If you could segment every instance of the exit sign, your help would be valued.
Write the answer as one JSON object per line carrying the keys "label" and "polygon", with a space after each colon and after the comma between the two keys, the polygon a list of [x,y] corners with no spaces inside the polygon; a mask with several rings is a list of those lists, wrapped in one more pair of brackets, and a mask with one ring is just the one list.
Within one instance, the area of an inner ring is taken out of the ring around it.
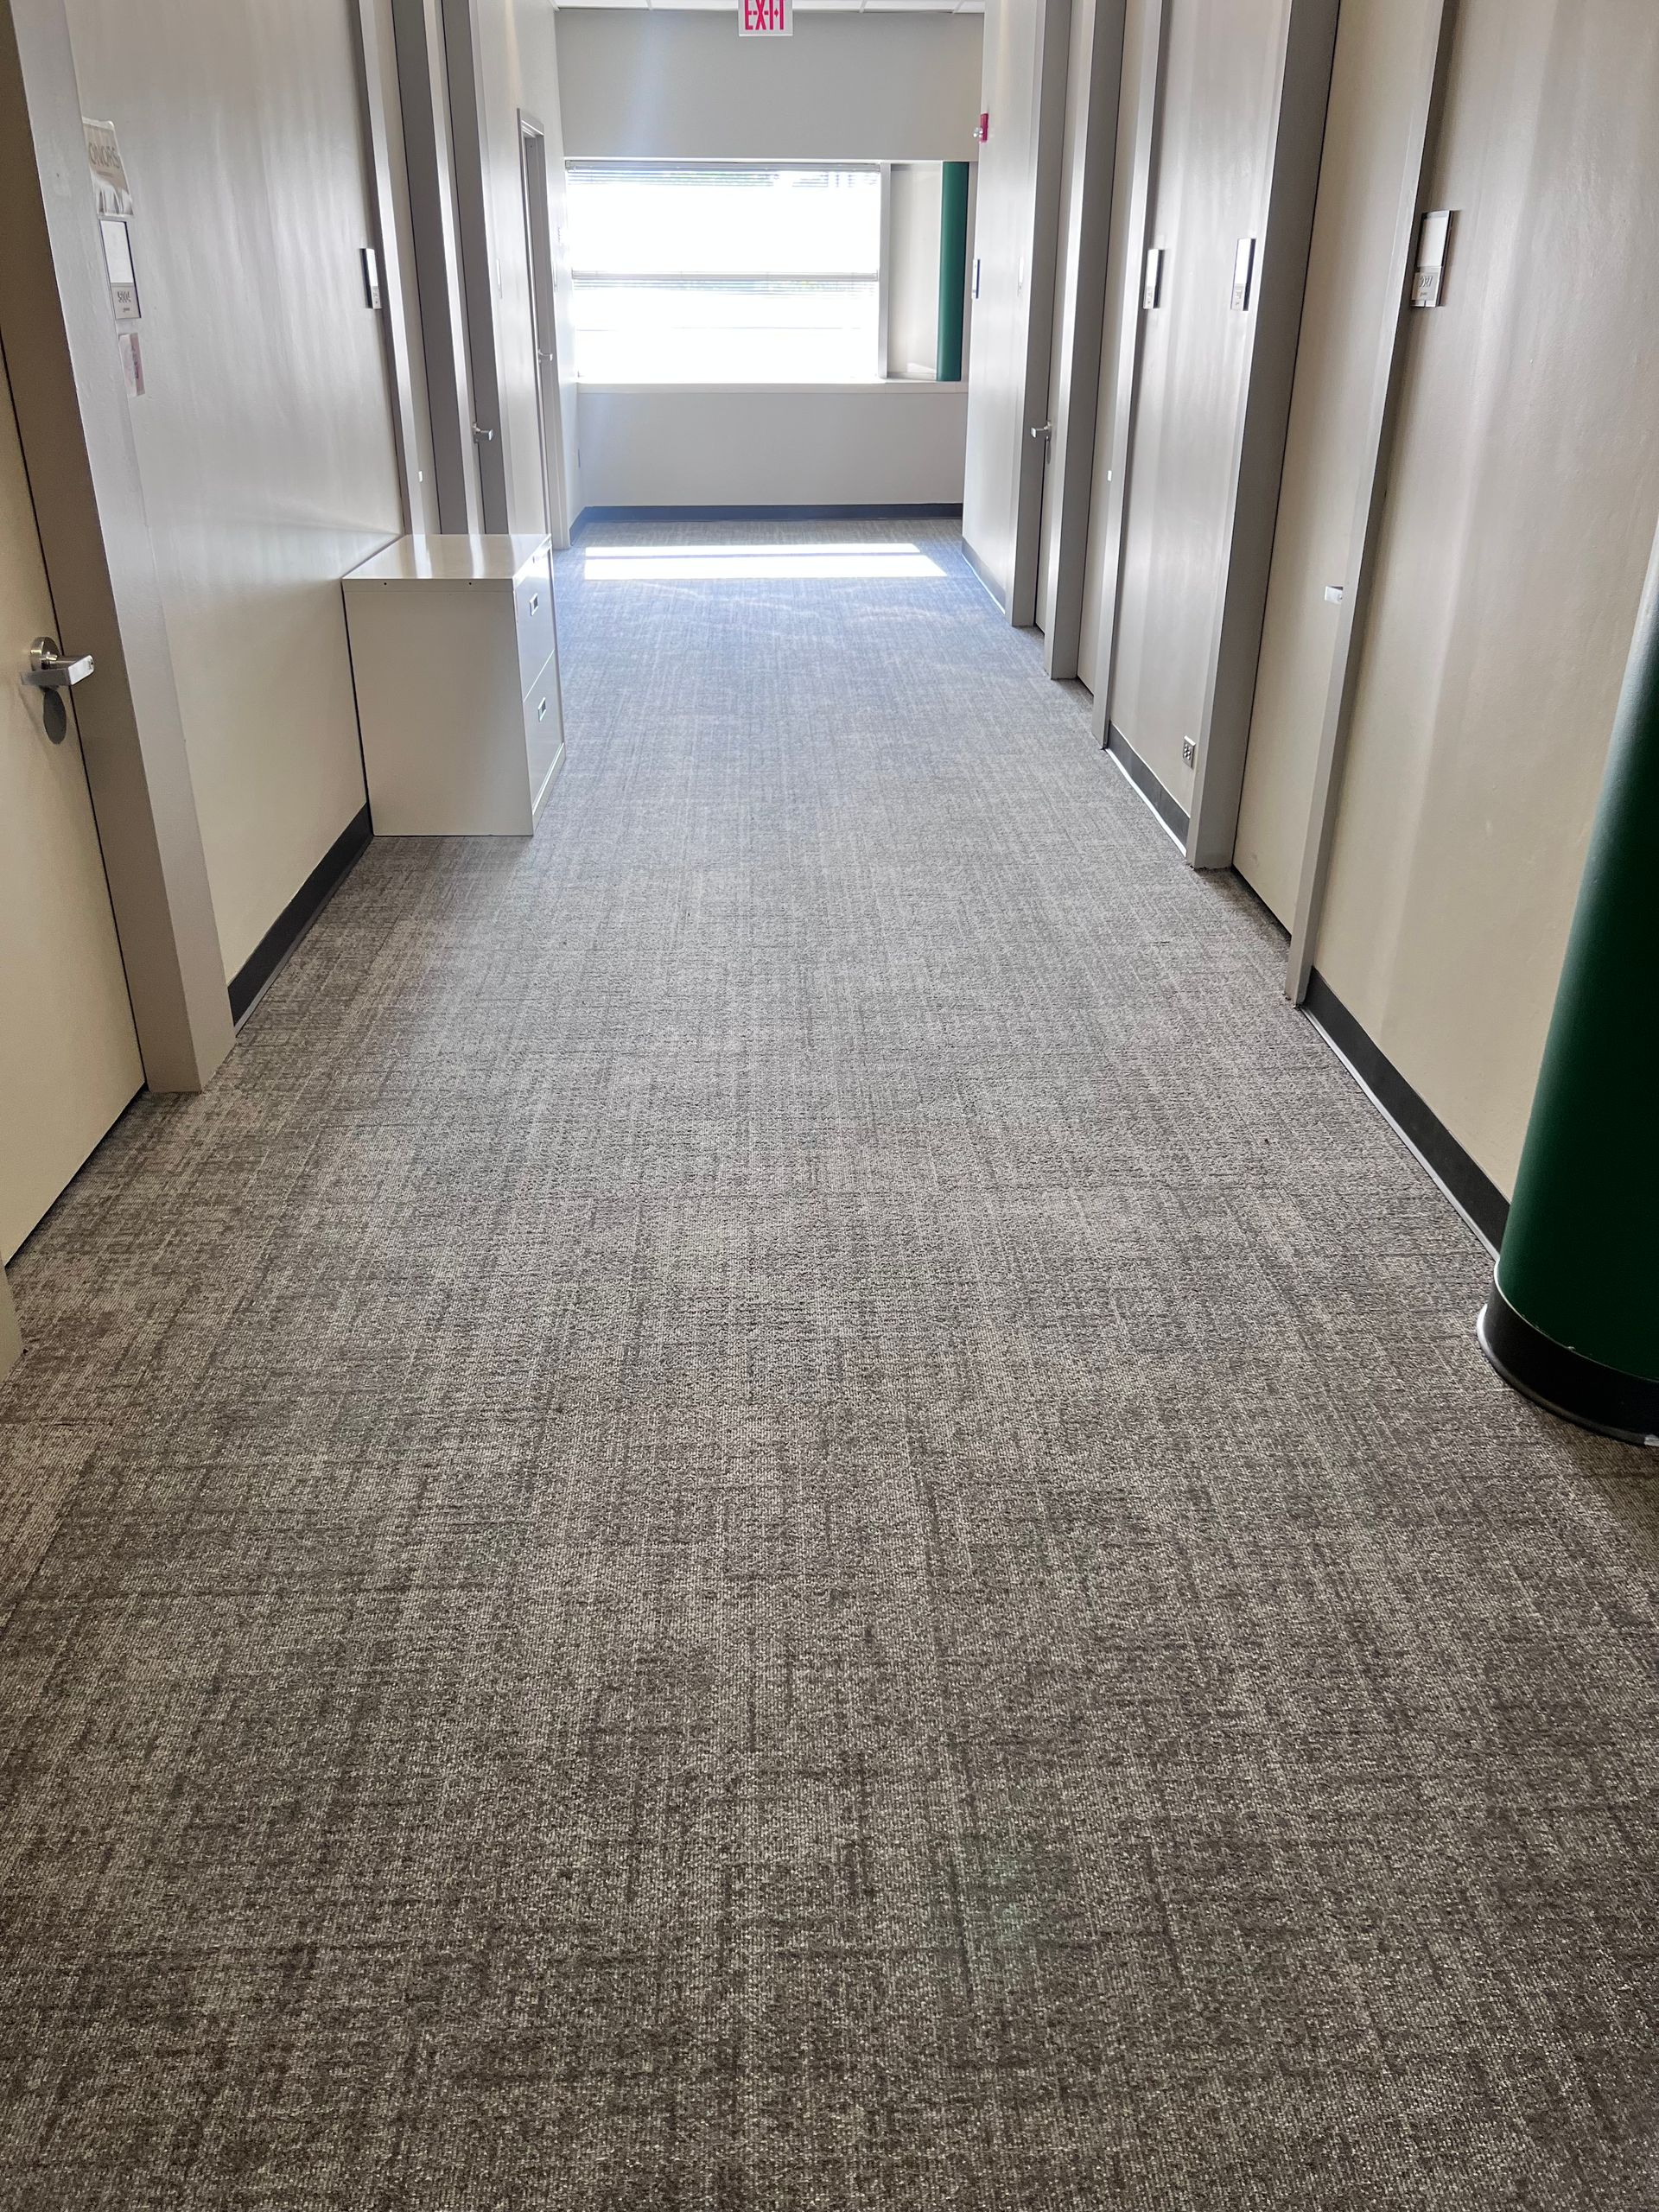
{"label": "exit sign", "polygon": [[793,0],[738,0],[740,37],[768,36],[789,36],[792,35]]}

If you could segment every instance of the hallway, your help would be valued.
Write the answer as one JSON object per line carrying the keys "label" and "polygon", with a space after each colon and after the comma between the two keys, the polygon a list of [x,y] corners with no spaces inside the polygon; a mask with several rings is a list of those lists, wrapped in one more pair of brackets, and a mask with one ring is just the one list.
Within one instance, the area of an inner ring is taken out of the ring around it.
{"label": "hallway", "polygon": [[1550,1421],[1497,1382],[1473,1339],[1490,1258],[1281,990],[1282,938],[1235,877],[1197,877],[1090,735],[1084,699],[997,616],[944,524],[631,525],[590,530],[559,570],[570,762],[535,842],[377,842],[256,1010],[211,1090],[136,1103],[10,1271],[30,1356],[1,1390],[2,2208],[496,2208],[1040,2209],[1637,2206],[1650,2184],[1654,1493],[1637,1455]]}

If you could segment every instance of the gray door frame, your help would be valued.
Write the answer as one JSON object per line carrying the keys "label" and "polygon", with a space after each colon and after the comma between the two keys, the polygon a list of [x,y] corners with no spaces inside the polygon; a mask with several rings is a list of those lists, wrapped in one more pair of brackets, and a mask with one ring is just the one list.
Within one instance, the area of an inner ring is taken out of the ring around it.
{"label": "gray door frame", "polygon": [[[77,692],[75,717],[146,1084],[156,1092],[203,1090],[234,1043],[226,978],[189,770],[169,645],[97,226],[75,68],[62,0],[12,0],[0,16],[0,334],[59,637],[76,653],[91,652],[97,666]],[[0,1268],[0,1376],[15,1364],[23,1349],[11,1291]]]}
{"label": "gray door frame", "polygon": [[1007,612],[1011,624],[1019,628],[1034,625],[1048,442],[1039,434],[1047,421],[1052,362],[1071,0],[1037,0],[1040,14],[1035,88],[1033,211],[1027,265],[1028,273],[1012,568]]}
{"label": "gray door frame", "polygon": [[548,532],[555,546],[562,549],[569,543],[569,496],[564,481],[563,399],[559,379],[552,230],[549,194],[547,139],[544,129],[536,118],[521,109],[518,117],[521,183],[524,202],[532,337],[535,349],[538,434]]}
{"label": "gray door frame", "polygon": [[483,523],[472,386],[452,156],[448,67],[439,0],[391,0],[404,146],[439,531],[462,535],[488,525]]}
{"label": "gray door frame", "polygon": [[0,15],[0,330],[60,637],[73,652],[92,653],[97,671],[77,693],[76,717],[146,1082],[156,1092],[202,1090],[234,1041],[226,980],[185,744],[175,679],[90,183],[79,91],[63,0],[14,0]]}
{"label": "gray door frame", "polygon": [[504,535],[509,529],[509,499],[494,315],[493,268],[487,200],[487,130],[478,61],[475,0],[442,0],[442,14],[447,67],[455,221],[466,346],[472,397],[471,435],[474,448],[482,530]]}
{"label": "gray door frame", "polygon": [[1147,11],[1135,102],[1135,134],[1122,273],[1114,352],[1113,414],[1106,493],[1092,728],[1103,747],[1109,742],[1111,707],[1120,632],[1124,554],[1147,313],[1147,264],[1152,233],[1151,219],[1161,138],[1170,0],[1159,0]]}
{"label": "gray door frame", "polygon": [[1188,864],[1204,870],[1232,866],[1256,679],[1335,47],[1338,0],[1287,0],[1278,58],[1272,157],[1264,198],[1254,214],[1255,289],[1232,459],[1220,599],[1210,652],[1186,848]]}
{"label": "gray door frame", "polygon": [[1044,664],[1052,678],[1075,678],[1078,671],[1104,332],[1127,0],[1095,0],[1088,60],[1088,76],[1078,112],[1080,138],[1066,238],[1058,239],[1057,289],[1068,263],[1074,273],[1060,320],[1057,359],[1052,365],[1045,503],[1053,512],[1048,620],[1044,630]]}
{"label": "gray door frame", "polygon": [[384,339],[406,530],[418,535],[441,529],[419,294],[414,264],[413,237],[393,16],[393,0],[358,0],[353,16],[365,151],[369,163]]}

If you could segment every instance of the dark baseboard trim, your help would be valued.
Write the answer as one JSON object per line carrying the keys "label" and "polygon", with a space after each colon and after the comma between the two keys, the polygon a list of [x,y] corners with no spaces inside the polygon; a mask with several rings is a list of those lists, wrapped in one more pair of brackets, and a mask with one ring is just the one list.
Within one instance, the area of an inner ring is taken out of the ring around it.
{"label": "dark baseboard trim", "polygon": [[1190,826],[1190,816],[1148,767],[1114,724],[1109,724],[1106,750],[1116,760],[1128,778],[1185,850]]}
{"label": "dark baseboard trim", "polygon": [[1494,1250],[1501,1244],[1510,1202],[1363,1029],[1316,969],[1311,976],[1303,1011],[1351,1067],[1362,1085],[1418,1154],[1450,1196]]}
{"label": "dark baseboard trim", "polygon": [[1649,1446],[1659,1445],[1659,1380],[1637,1376],[1605,1366],[1548,1337],[1511,1306],[1495,1281],[1491,1296],[1479,1318],[1478,1333],[1482,1350],[1498,1375],[1533,1402],[1575,1424],[1630,1443]]}
{"label": "dark baseboard trim", "polygon": [[571,528],[572,541],[588,524],[597,522],[932,519],[960,518],[963,510],[960,503],[895,504],[655,505],[586,506],[580,512]]}
{"label": "dark baseboard trim", "polygon": [[334,842],[227,986],[232,1020],[239,1026],[282,965],[298,945],[325,905],[371,842],[372,832],[369,809],[365,804]]}

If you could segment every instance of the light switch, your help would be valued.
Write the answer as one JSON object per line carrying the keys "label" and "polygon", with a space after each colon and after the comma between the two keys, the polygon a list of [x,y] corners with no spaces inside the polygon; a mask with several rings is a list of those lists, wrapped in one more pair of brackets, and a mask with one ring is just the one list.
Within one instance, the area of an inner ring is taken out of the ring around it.
{"label": "light switch", "polygon": [[1233,311],[1246,312],[1251,303],[1252,284],[1255,243],[1254,236],[1240,238],[1236,251],[1230,304]]}
{"label": "light switch", "polygon": [[1148,249],[1146,258],[1143,305],[1147,310],[1156,309],[1161,303],[1161,292],[1164,257],[1164,250],[1160,245]]}

